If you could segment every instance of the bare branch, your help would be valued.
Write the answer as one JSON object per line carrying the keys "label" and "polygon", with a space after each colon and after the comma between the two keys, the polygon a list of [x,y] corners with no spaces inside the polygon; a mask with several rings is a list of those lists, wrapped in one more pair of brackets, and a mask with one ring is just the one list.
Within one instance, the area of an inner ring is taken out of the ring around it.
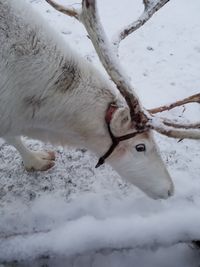
{"label": "bare branch", "polygon": [[63,5],[58,4],[51,0],[47,0],[45,1],[58,11],[66,15],[76,18],[78,20],[79,20],[80,12],[79,10],[73,8],[67,7],[61,6]]}
{"label": "bare branch", "polygon": [[113,37],[113,41],[112,42],[116,49],[117,51],[119,46],[119,45],[122,40],[145,24],[152,16],[168,2],[171,0],[168,0],[147,0],[143,0],[144,8],[144,10],[142,14],[137,20],[125,27],[126,28],[121,29],[120,33],[118,33]]}
{"label": "bare branch", "polygon": [[161,106],[157,108],[155,108],[148,110],[151,114],[159,113],[161,112],[170,110],[177,107],[181,106],[185,104],[196,102],[196,103],[200,103],[200,93],[193,95],[182,100],[180,100],[176,102],[172,103],[168,105]]}

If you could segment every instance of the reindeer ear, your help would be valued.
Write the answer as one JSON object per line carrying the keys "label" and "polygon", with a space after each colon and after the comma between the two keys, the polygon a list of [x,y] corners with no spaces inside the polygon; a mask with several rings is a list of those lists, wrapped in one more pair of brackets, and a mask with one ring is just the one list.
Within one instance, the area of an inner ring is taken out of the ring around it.
{"label": "reindeer ear", "polygon": [[112,131],[114,135],[118,136],[121,135],[126,134],[127,132],[131,127],[131,121],[130,112],[128,107],[124,107],[122,108],[118,108],[114,113],[111,120],[110,125]]}

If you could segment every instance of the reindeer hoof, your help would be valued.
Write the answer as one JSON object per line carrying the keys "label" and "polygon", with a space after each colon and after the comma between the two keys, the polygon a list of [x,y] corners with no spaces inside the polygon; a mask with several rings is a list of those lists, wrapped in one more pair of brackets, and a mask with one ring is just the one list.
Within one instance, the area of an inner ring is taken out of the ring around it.
{"label": "reindeer hoof", "polygon": [[48,152],[31,152],[31,153],[28,158],[24,160],[24,165],[26,170],[30,172],[33,171],[45,171],[51,168],[55,165],[55,153],[52,151]]}

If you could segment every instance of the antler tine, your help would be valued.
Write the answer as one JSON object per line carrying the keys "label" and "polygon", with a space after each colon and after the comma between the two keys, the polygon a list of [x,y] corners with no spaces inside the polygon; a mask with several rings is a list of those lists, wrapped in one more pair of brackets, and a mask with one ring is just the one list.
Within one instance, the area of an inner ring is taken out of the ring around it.
{"label": "antler tine", "polygon": [[154,117],[152,115],[151,120],[149,116],[149,119],[148,124],[150,128],[160,133],[169,137],[183,139],[187,138],[188,139],[200,139],[200,123],[192,123],[184,124],[186,123],[181,123],[164,118]]}
{"label": "antler tine", "polygon": [[171,122],[167,120],[160,118],[155,117],[151,117],[151,118],[148,123],[149,127],[154,130],[158,132],[163,135],[174,138],[183,139],[187,138],[188,139],[200,139],[200,123],[192,124],[183,124]]}
{"label": "antler tine", "polygon": [[144,10],[142,14],[137,20],[120,30],[120,32],[114,35],[113,40],[112,42],[116,50],[118,50],[119,45],[122,40],[145,24],[152,16],[168,2],[171,0],[159,0],[161,1],[155,0],[143,0],[144,8]]}
{"label": "antler tine", "polygon": [[172,103],[168,105],[161,106],[156,108],[151,109],[147,110],[152,114],[154,114],[170,110],[177,107],[190,103],[197,102],[195,103],[200,103],[200,93],[193,95],[182,100],[180,100],[176,102]]}
{"label": "antler tine", "polygon": [[73,8],[69,7],[65,7],[59,4],[58,4],[51,0],[47,0],[45,1],[58,11],[66,15],[76,18],[78,20],[79,20],[80,12],[80,10]]}
{"label": "antler tine", "polygon": [[191,123],[187,124],[183,123],[179,123],[179,122],[166,119],[163,119],[163,123],[167,126],[169,126],[179,129],[200,129],[200,123]]}
{"label": "antler tine", "polygon": [[[164,118],[155,117],[151,115],[151,118],[148,123],[149,123],[150,127],[160,133],[169,137],[184,139],[184,138],[193,139],[200,139],[200,123],[182,123]],[[152,114],[161,113],[159,112],[167,111],[180,106],[191,103],[199,103],[200,105],[200,93],[193,95],[182,100],[180,100],[169,105],[162,106],[160,107],[149,110],[148,111]]]}

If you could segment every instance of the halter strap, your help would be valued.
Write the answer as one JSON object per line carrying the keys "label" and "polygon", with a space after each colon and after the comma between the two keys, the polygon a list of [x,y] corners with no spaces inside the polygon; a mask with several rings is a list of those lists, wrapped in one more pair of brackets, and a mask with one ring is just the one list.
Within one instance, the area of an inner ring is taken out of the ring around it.
{"label": "halter strap", "polygon": [[105,161],[113,152],[117,146],[120,142],[134,137],[138,134],[142,133],[146,130],[144,129],[136,129],[138,130],[134,132],[126,135],[120,136],[119,137],[115,136],[114,135],[111,130],[110,123],[112,119],[112,117],[114,113],[118,108],[118,107],[115,103],[111,103],[108,108],[106,112],[105,119],[110,137],[111,137],[112,143],[110,147],[107,151],[103,156],[99,158],[98,162],[95,167],[96,168],[97,168],[105,163]]}

